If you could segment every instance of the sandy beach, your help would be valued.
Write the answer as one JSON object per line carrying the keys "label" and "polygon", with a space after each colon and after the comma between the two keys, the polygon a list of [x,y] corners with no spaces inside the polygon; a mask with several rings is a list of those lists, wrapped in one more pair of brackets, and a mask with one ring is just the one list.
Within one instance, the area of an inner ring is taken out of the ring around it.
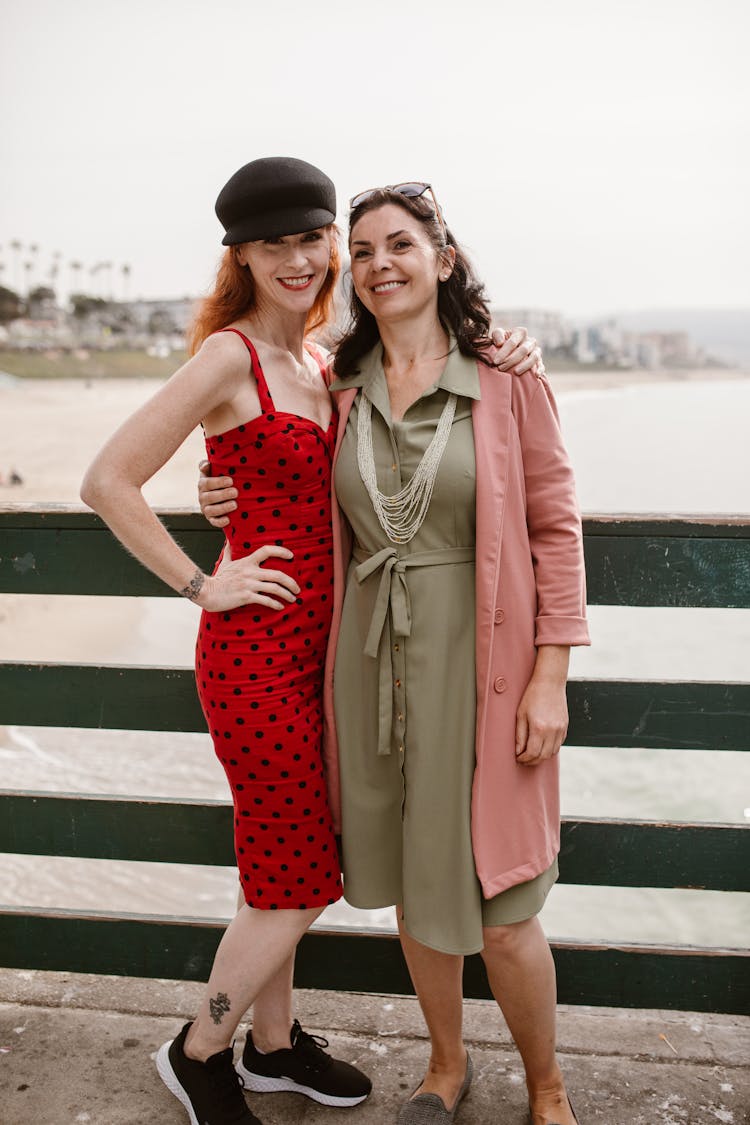
{"label": "sandy beach", "polygon": [[[3,433],[0,451],[0,502],[60,502],[78,504],[80,483],[86,468],[98,449],[122,422],[158,390],[162,382],[148,379],[64,380],[5,379],[0,382],[0,416],[3,420]],[[146,487],[145,492],[151,504],[183,506],[194,504],[197,467],[204,446],[199,428],[187,440],[168,464]],[[23,485],[9,486],[6,478],[11,467],[15,467],[23,479]]]}
{"label": "sandy beach", "polygon": [[[60,502],[78,504],[80,482],[86,467],[100,446],[120,423],[157,391],[162,381],[150,379],[50,380],[17,379],[0,374],[0,416],[4,422],[0,452],[0,502]],[[640,385],[749,378],[747,373],[725,369],[682,369],[657,371],[610,371],[550,372],[549,377],[556,394],[585,390],[600,391]],[[195,430],[163,469],[149,482],[144,491],[149,502],[157,506],[194,506],[197,464],[203,455],[203,439],[199,428]],[[13,466],[23,477],[23,485],[9,486],[6,477]]]}
{"label": "sandy beach", "polygon": [[[162,385],[157,380],[37,380],[3,379],[0,385],[0,416],[4,422],[0,455],[0,504],[61,502],[80,506],[79,486],[86,467],[108,436]],[[26,598],[0,594],[0,659],[84,660],[123,659],[137,661],[139,628],[146,608],[142,599],[99,598],[92,614],[89,599],[79,597]],[[203,454],[202,436],[198,428],[143,491],[154,506],[188,506],[194,504],[197,465]],[[150,659],[169,658],[184,651],[182,662],[190,664],[195,627],[190,612],[175,617],[175,628],[184,638],[184,648],[171,629],[163,646],[149,644]],[[23,485],[10,486],[6,479],[12,466],[23,477]]]}

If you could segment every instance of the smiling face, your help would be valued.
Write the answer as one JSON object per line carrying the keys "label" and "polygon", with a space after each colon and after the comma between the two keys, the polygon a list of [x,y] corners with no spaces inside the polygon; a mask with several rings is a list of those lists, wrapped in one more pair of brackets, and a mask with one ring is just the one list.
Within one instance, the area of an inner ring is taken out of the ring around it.
{"label": "smiling face", "polygon": [[437,317],[438,283],[450,270],[446,257],[453,248],[439,253],[421,223],[404,208],[394,203],[386,203],[363,214],[351,228],[350,243],[352,279],[357,296],[364,306],[380,322],[410,319],[432,309]]}
{"label": "smiling face", "polygon": [[306,315],[312,306],[325,281],[330,264],[332,245],[332,229],[327,227],[307,232],[240,244],[236,248],[237,260],[250,268],[255,288],[255,296],[258,307],[270,307]]}

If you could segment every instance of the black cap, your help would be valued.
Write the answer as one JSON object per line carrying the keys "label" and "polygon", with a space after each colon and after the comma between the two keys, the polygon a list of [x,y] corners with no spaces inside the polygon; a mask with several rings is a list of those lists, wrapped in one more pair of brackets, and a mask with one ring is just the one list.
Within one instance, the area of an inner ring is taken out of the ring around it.
{"label": "black cap", "polygon": [[334,183],[321,171],[305,161],[288,157],[267,157],[252,161],[238,170],[223,187],[216,201],[215,211],[226,232],[221,244],[230,245],[261,239],[306,232],[332,223],[335,219],[336,200]]}

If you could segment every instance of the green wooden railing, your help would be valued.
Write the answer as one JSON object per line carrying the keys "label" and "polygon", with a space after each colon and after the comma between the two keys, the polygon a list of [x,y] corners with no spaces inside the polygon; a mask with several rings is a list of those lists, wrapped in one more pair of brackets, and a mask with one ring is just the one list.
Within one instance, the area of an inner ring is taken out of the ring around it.
{"label": "green wooden railing", "polygon": [[[231,807],[224,802],[152,799],[46,792],[0,792],[0,852],[210,865],[233,865]],[[589,600],[593,605],[750,608],[750,519],[602,517],[584,521]],[[0,964],[4,966],[205,980],[224,924],[195,918],[0,907]],[[561,882],[604,886],[708,889],[727,893],[750,892],[750,836],[745,825],[580,818],[564,820],[560,864]],[[0,662],[0,724],[160,731],[205,731],[191,672],[184,669]],[[688,947],[679,945],[559,941],[553,943],[561,1002],[744,1013],[750,1011],[750,955],[746,949]],[[750,750],[750,683],[577,680],[569,684],[570,728],[567,742],[575,746],[741,751]],[[0,508],[0,593],[164,596],[169,591],[123,550],[97,517],[85,511]],[[383,933],[315,930],[305,937],[298,952],[296,980],[299,986],[381,992],[411,993],[396,937]],[[193,512],[160,513],[168,528],[203,568],[211,565],[222,539]],[[466,995],[490,996],[481,963],[477,957],[466,959]]]}

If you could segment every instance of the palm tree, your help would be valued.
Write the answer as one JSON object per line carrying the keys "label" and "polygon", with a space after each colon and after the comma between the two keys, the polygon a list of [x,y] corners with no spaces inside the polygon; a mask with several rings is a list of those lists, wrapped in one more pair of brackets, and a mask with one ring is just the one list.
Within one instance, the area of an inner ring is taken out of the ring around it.
{"label": "palm tree", "polygon": [[22,241],[15,239],[11,241],[10,245],[14,255],[13,269],[14,283],[16,290],[20,291],[19,255],[23,247]]}
{"label": "palm tree", "polygon": [[121,266],[121,270],[123,281],[123,300],[127,302],[129,299],[129,282],[132,270],[131,269],[131,264],[125,263]]}
{"label": "palm tree", "polygon": [[111,302],[113,300],[112,283],[112,269],[113,263],[110,261],[105,261],[99,264],[104,272],[104,283],[102,296],[107,300]]}
{"label": "palm tree", "polygon": [[32,276],[30,280],[32,285],[35,284],[36,279],[39,245],[35,243],[29,244],[29,250],[32,256],[31,260],[32,266]]}
{"label": "palm tree", "polygon": [[61,252],[55,251],[52,256],[52,262],[48,274],[51,286],[55,291],[57,300],[57,281],[59,274],[60,266]]}
{"label": "palm tree", "polygon": [[68,307],[71,311],[73,307],[71,299],[73,296],[81,292],[81,272],[83,268],[83,263],[79,260],[70,260],[68,264],[70,281],[69,282]]}
{"label": "palm tree", "polygon": [[72,292],[78,292],[80,284],[80,274],[83,267],[83,263],[77,260],[73,260],[69,262],[69,267],[71,274],[71,288]]}

